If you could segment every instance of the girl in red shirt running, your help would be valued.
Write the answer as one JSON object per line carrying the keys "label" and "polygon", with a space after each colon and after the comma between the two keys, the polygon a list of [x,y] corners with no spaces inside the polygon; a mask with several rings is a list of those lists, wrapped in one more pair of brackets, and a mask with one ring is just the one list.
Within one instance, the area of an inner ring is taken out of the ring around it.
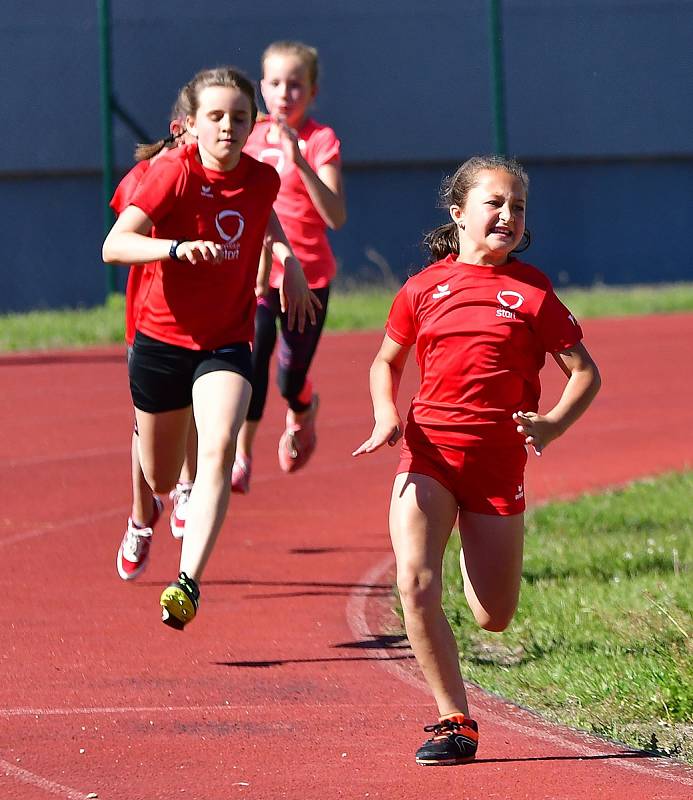
{"label": "girl in red shirt running", "polygon": [[178,579],[161,593],[162,621],[180,630],[195,617],[199,602],[199,583],[227,511],[237,434],[246,412],[250,396],[250,346],[254,325],[256,273],[267,230],[283,260],[284,276],[280,294],[291,326],[314,322],[317,302],[308,289],[299,263],[295,258],[271,209],[280,185],[275,171],[242,153],[257,112],[253,86],[243,74],[232,68],[224,67],[198,73],[182,91],[191,109],[186,126],[198,143],[171,150],[153,163],[103,243],[103,258],[108,263],[150,264],[141,288],[134,344],[128,372],[139,434],[140,461],[149,486],[157,493],[170,490],[178,479],[192,414],[197,426],[199,444],[196,481],[190,497]]}
{"label": "girl in red shirt running", "polygon": [[[470,158],[443,187],[442,199],[453,220],[427,236],[434,263],[408,280],[395,298],[386,326],[386,336],[369,372],[375,422],[372,434],[352,455],[370,453],[403,437],[401,457],[392,493],[389,525],[397,566],[397,581],[409,641],[438,707],[439,722],[424,729],[433,734],[417,751],[416,762],[426,765],[457,764],[474,759],[478,741],[478,724],[470,717],[456,643],[441,606],[443,553],[457,519],[461,538],[461,564],[465,596],[477,623],[486,630],[503,631],[512,619],[519,598],[524,532],[524,472],[527,445],[539,454],[586,410],[601,385],[598,370],[581,341],[580,325],[557,298],[547,277],[534,267],[516,260],[511,254],[524,237],[528,178],[519,163],[497,156]],[[559,401],[547,414],[538,414],[539,372],[548,351],[569,379]],[[420,372],[420,385],[403,426],[395,404],[402,370],[413,346]]]}
{"label": "girl in red shirt running", "polygon": [[281,187],[274,207],[293,249],[303,266],[308,284],[322,303],[316,324],[299,331],[290,329],[280,307],[278,290],[282,279],[282,264],[274,257],[267,288],[260,287],[253,348],[253,391],[246,423],[242,426],[231,485],[236,493],[247,493],[249,489],[253,441],[264,410],[268,386],[270,362],[277,338],[277,318],[281,328],[277,381],[282,395],[287,402],[286,428],[279,441],[278,458],[282,470],[290,474],[305,465],[316,445],[315,421],[318,404],[308,373],[321,333],[327,310],[330,283],[336,273],[336,264],[326,236],[326,228],[337,229],[344,224],[346,217],[340,162],[340,143],[331,128],[318,123],[308,115],[318,90],[318,55],[315,49],[298,42],[274,42],[263,53],[261,91],[270,116],[256,124],[244,151],[275,167],[281,178]]}

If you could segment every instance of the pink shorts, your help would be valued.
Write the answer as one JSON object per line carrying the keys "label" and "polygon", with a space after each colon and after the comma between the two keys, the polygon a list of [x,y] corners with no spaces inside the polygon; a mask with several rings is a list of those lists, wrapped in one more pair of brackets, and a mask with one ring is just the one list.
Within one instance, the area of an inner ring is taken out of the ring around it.
{"label": "pink shorts", "polygon": [[455,497],[461,509],[475,513],[506,516],[522,513],[526,507],[524,493],[524,470],[528,455],[523,444],[504,447],[477,445],[465,447],[432,444],[419,427],[407,425],[403,441],[397,473],[419,473],[435,479]]}

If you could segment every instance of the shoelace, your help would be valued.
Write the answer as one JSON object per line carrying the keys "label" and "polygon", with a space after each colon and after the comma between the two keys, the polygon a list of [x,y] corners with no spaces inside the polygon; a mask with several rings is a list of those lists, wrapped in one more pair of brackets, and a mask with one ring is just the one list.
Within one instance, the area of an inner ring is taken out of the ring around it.
{"label": "shoelace", "polygon": [[128,529],[123,546],[123,553],[128,556],[132,556],[131,560],[135,561],[139,558],[140,552],[144,539],[149,537],[143,536],[143,532],[151,529]]}
{"label": "shoelace", "polygon": [[445,720],[445,721],[424,727],[424,732],[431,732],[435,735],[431,738],[435,739],[444,737],[462,730],[466,726],[454,720]]}

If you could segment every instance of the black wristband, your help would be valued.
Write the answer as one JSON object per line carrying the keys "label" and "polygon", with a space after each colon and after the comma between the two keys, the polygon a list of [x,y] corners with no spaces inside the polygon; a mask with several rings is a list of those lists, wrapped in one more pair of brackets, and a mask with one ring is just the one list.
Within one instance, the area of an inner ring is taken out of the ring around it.
{"label": "black wristband", "polygon": [[169,257],[173,260],[180,261],[180,260],[176,253],[178,246],[188,240],[182,239],[180,240],[173,240],[170,247],[169,252]]}

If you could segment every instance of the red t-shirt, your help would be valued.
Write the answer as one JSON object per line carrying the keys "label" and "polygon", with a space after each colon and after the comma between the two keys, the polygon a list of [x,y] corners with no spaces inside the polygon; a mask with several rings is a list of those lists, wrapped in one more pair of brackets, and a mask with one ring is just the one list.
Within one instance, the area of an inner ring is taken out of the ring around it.
{"label": "red t-shirt", "polygon": [[499,267],[462,264],[450,256],[423,270],[408,280],[395,298],[386,325],[387,336],[403,346],[416,346],[416,356],[420,371],[420,387],[412,402],[408,417],[424,429],[432,442],[466,445],[476,443],[515,444],[518,437],[512,415],[516,410],[537,411],[540,392],[539,374],[547,352],[557,352],[573,346],[582,339],[582,331],[576,320],[555,295],[549,279],[534,266],[513,260]]}
{"label": "red t-shirt", "polygon": [[254,290],[260,254],[268,219],[279,188],[279,177],[274,169],[242,153],[238,166],[229,172],[218,172],[204,168],[198,160],[197,146],[193,144],[175,149],[163,155],[152,164],[141,181],[131,201],[153,221],[152,237],[164,239],[210,240],[224,246],[224,260],[218,263],[165,260],[154,262],[146,273],[139,290],[140,302],[136,320],[136,329],[158,340],[195,350],[210,350],[235,342],[249,342],[253,340],[256,303]]}
{"label": "red t-shirt", "polygon": [[[137,315],[138,301],[138,292],[147,265],[138,264],[130,267],[126,288],[125,303],[125,340],[128,345],[133,345],[135,332],[135,320]],[[150,165],[148,159],[137,163],[123,178],[116,189],[110,203],[111,208],[118,215],[128,206],[140,181]]]}
{"label": "red t-shirt", "polygon": [[[267,142],[267,136],[272,124],[270,120],[257,122],[243,150],[254,158],[274,166],[281,178],[281,186],[274,208],[295,254],[301,263],[310,289],[327,286],[336,273],[336,262],[327,238],[326,224],[313,204],[299,171],[293,163],[287,164],[280,144]],[[316,173],[324,165],[331,162],[338,164],[340,159],[340,142],[332,129],[308,118],[298,133],[299,148],[307,162]],[[283,270],[280,262],[274,258],[269,284],[275,288],[280,285]]]}

